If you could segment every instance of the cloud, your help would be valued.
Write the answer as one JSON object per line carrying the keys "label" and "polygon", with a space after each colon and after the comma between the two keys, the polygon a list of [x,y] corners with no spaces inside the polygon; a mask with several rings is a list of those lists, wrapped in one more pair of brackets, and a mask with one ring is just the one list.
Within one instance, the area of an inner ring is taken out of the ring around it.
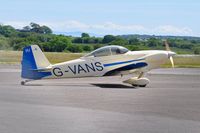
{"label": "cloud", "polygon": [[[171,25],[162,25],[151,28],[143,26],[144,25],[137,25],[133,24],[129,25],[118,24],[111,22],[106,22],[98,24],[88,24],[84,23],[74,20],[71,20],[67,21],[61,21],[41,22],[35,22],[38,23],[41,25],[46,25],[53,29],[53,31],[60,32],[74,32],[76,31],[93,33],[100,34],[112,34],[116,35],[123,34],[145,34],[164,35],[194,35],[193,30],[188,27],[178,27]],[[30,22],[16,21],[8,21],[2,23],[14,26],[16,28],[21,28],[25,26],[30,24]]]}
{"label": "cloud", "polygon": [[91,26],[92,29],[95,30],[106,33],[116,34],[120,34],[124,33],[122,34],[137,33],[141,33],[146,31],[145,27],[141,25],[121,25],[110,22],[106,22],[102,24],[96,24]]}
{"label": "cloud", "polygon": [[64,32],[73,31],[84,31],[90,29],[90,25],[82,23],[78,21],[71,20],[71,21],[55,22],[42,22],[38,24],[46,25],[50,27],[55,31],[60,31]]}
{"label": "cloud", "polygon": [[23,28],[25,26],[29,25],[30,23],[31,22],[19,21],[8,21],[4,22],[1,22],[1,24],[8,25],[10,25],[18,29]]}

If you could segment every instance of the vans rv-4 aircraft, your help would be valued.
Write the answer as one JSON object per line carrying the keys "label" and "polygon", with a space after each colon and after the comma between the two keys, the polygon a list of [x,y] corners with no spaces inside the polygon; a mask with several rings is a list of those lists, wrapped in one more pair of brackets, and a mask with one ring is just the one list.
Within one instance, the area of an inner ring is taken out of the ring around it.
{"label": "vans rv-4 aircraft", "polygon": [[155,50],[135,51],[131,51],[121,46],[108,46],[102,47],[78,59],[52,65],[50,63],[37,45],[26,46],[23,50],[22,64],[22,68],[21,77],[27,80],[21,82],[22,85],[25,85],[25,83],[33,80],[48,79],[71,78],[95,77],[109,76],[133,74],[137,74],[137,77],[133,77],[122,82],[130,84],[136,86],[145,87],[149,83],[149,79],[144,77],[145,73],[153,69],[160,67],[160,65],[165,63],[169,58],[172,64],[172,67],[174,67],[173,56],[177,53],[171,52],[167,43],[165,43],[167,51],[161,50]]}

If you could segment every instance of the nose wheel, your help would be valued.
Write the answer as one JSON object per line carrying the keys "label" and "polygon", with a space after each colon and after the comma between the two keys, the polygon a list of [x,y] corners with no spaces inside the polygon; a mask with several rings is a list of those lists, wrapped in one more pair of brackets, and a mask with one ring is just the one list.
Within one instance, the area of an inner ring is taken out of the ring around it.
{"label": "nose wheel", "polygon": [[143,85],[132,84],[133,87],[146,87],[147,84]]}
{"label": "nose wheel", "polygon": [[144,72],[141,72],[138,77],[134,77],[124,81],[122,82],[130,84],[135,87],[146,87],[147,84],[149,84],[149,79],[145,78],[143,78]]}

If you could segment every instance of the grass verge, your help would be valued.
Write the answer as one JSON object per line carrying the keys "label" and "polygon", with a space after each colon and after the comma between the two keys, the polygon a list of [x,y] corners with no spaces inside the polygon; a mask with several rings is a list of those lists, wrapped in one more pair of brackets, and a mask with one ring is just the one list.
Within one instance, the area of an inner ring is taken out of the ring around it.
{"label": "grass verge", "polygon": [[[82,53],[65,53],[49,52],[44,52],[44,53],[48,59],[52,64],[59,63],[65,61],[76,59],[86,54]],[[3,64],[20,64],[22,56],[22,52],[20,51],[0,51],[0,63]]]}
{"label": "grass verge", "polygon": [[[200,68],[200,56],[184,55],[179,55],[175,57],[174,58],[175,67],[181,67],[186,68],[184,67],[195,68]],[[52,64],[58,63],[70,60],[76,59],[86,54],[82,53],[65,53],[49,52],[45,52],[45,54],[49,60]],[[20,51],[0,51],[0,63],[3,64],[20,64],[22,55],[22,52]],[[166,64],[162,65],[162,67],[171,67],[171,63],[168,61]]]}

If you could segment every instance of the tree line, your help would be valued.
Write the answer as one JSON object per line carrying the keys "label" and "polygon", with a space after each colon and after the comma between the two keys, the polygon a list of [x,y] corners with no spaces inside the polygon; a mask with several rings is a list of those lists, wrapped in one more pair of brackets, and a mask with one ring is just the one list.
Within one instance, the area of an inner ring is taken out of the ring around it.
{"label": "tree line", "polygon": [[[92,37],[87,33],[82,33],[81,37],[74,37],[70,36],[60,35],[53,34],[52,29],[47,26],[38,24],[33,22],[21,29],[16,29],[9,25],[0,25],[0,49],[22,50],[26,46],[30,45],[35,44],[39,45],[44,51],[51,52],[71,52],[75,53],[82,52],[89,52],[102,46],[109,45],[121,45],[128,48],[130,50],[138,50],[159,49],[164,49],[163,39],[155,37],[144,38],[140,38],[136,36],[122,36],[106,35],[103,37]],[[179,53],[189,53],[200,54],[200,39],[175,38],[167,38],[168,43],[173,50]]]}

